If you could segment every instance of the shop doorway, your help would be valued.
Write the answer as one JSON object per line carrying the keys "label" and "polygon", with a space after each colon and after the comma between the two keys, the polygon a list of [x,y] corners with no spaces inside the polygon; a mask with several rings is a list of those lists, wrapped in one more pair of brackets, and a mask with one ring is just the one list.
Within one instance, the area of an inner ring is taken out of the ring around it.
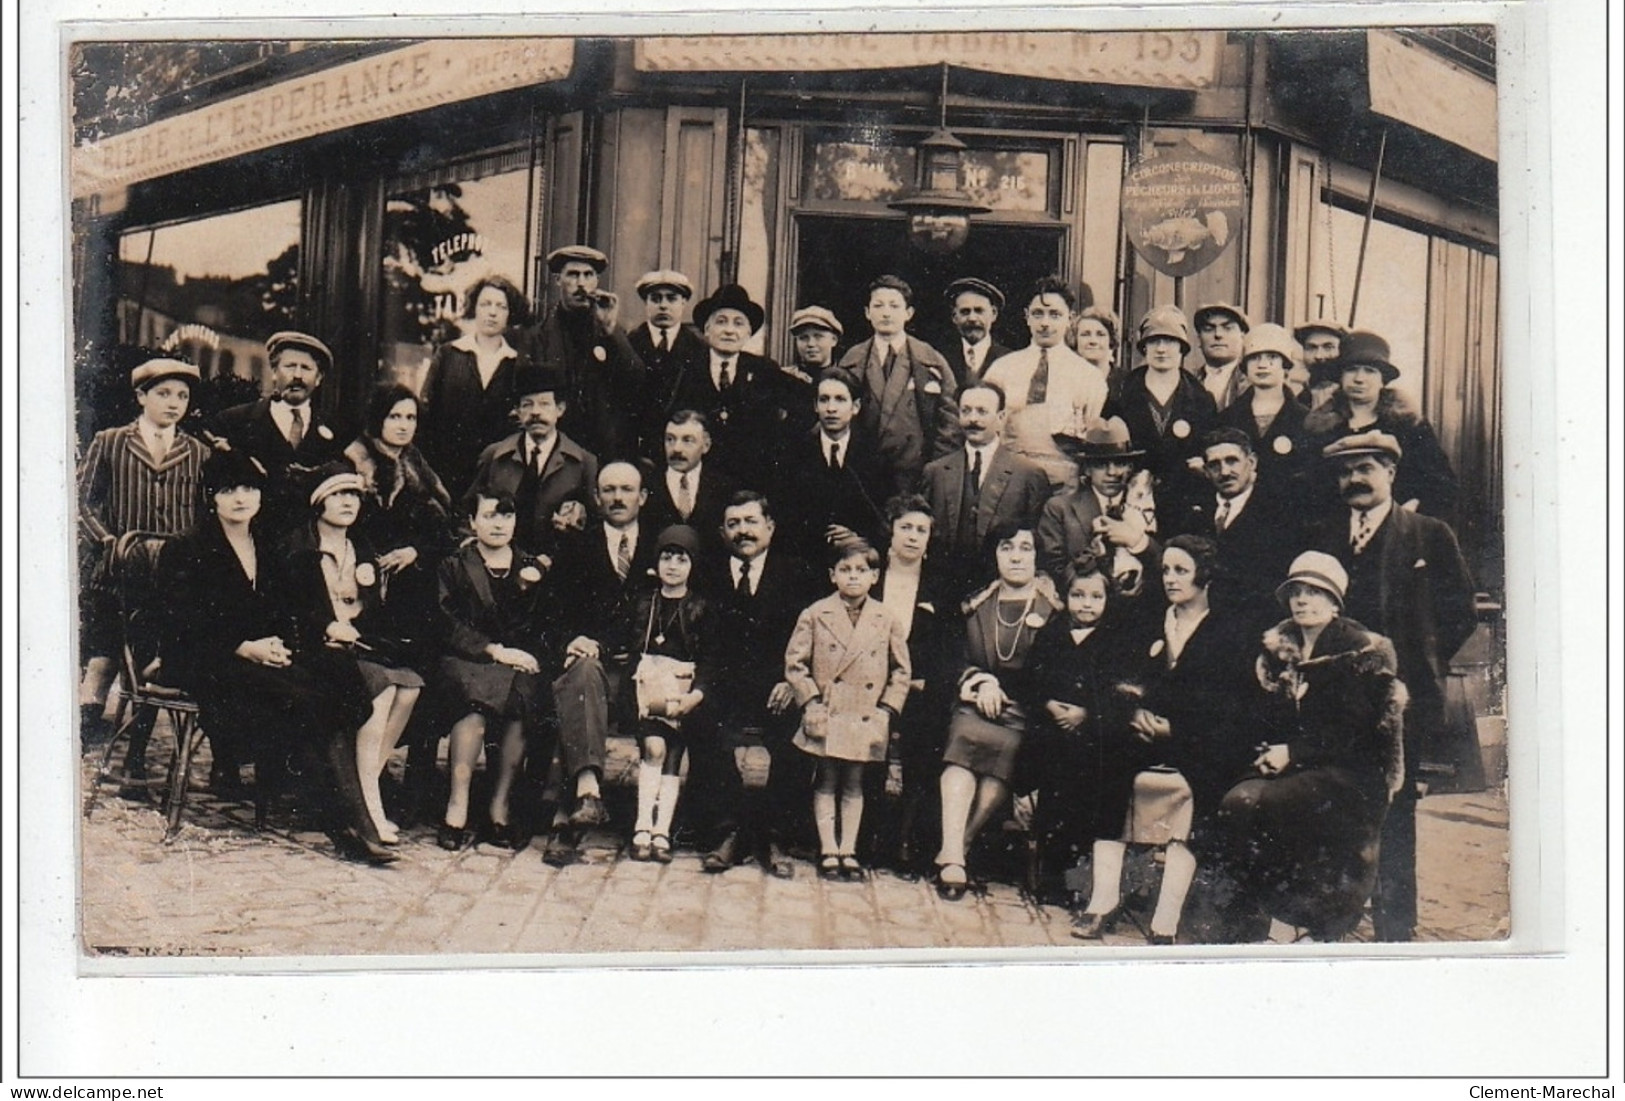
{"label": "shop doorway", "polygon": [[944,291],[953,280],[970,275],[986,279],[1002,290],[1009,300],[994,328],[995,340],[1016,349],[1030,343],[1019,299],[1037,279],[1062,269],[1067,227],[981,224],[973,221],[969,239],[960,251],[945,257],[933,257],[909,245],[905,220],[804,215],[799,217],[795,305],[818,304],[830,308],[847,328],[843,348],[852,346],[870,335],[864,317],[867,285],[880,274],[892,273],[904,279],[914,290],[915,317],[909,331],[935,347],[952,347],[957,335],[951,327]]}

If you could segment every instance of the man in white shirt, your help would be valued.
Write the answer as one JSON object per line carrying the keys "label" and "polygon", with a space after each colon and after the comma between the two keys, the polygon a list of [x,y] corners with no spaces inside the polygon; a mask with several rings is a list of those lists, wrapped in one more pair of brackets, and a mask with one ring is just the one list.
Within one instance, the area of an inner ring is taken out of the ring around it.
{"label": "man in white shirt", "polygon": [[1224,303],[1200,306],[1193,318],[1204,363],[1199,379],[1222,412],[1247,385],[1244,374],[1239,368],[1244,338],[1250,327],[1248,320],[1237,307]]}
{"label": "man in white shirt", "polygon": [[1017,453],[1043,468],[1056,491],[1076,486],[1077,466],[1053,443],[1055,433],[1077,435],[1102,414],[1109,395],[1107,385],[1099,370],[1065,345],[1064,338],[1074,323],[1076,298],[1071,288],[1056,276],[1039,279],[1027,297],[1025,316],[1032,339],[1028,347],[1000,358],[985,373],[986,380],[1000,384],[1006,395],[1007,416],[1005,442]]}
{"label": "man in white shirt", "polygon": [[679,409],[670,415],[663,432],[663,467],[652,483],[646,515],[653,531],[677,524],[691,526],[699,535],[708,560],[719,560],[724,549],[720,532],[724,507],[738,487],[725,473],[706,460],[713,446],[708,419],[704,413],[690,409]]}

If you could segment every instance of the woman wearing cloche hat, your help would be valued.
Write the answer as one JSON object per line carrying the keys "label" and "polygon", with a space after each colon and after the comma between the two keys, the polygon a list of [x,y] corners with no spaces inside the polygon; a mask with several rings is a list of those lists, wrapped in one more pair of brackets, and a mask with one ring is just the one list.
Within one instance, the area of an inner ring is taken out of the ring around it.
{"label": "woman wearing cloche hat", "polygon": [[1224,797],[1216,821],[1220,874],[1239,889],[1238,925],[1230,939],[1259,939],[1272,917],[1303,929],[1316,941],[1340,939],[1356,928],[1375,880],[1377,842],[1390,795],[1402,776],[1401,719],[1405,699],[1391,642],[1341,614],[1348,578],[1337,557],[1312,551],[1297,556],[1277,594],[1290,616],[1265,633],[1254,668],[1262,692],[1256,718],[1260,739],[1253,777],[1240,782]]}

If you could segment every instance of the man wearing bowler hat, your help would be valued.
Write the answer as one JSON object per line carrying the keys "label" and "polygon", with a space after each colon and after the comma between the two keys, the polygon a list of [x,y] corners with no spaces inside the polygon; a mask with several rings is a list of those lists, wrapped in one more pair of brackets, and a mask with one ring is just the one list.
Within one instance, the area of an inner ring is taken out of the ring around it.
{"label": "man wearing bowler hat", "polygon": [[312,474],[318,467],[340,458],[348,436],[333,425],[315,408],[314,395],[333,366],[333,355],[325,343],[310,334],[283,330],[267,339],[266,348],[273,386],[271,393],[257,401],[221,410],[209,431],[227,446],[259,461],[268,474],[257,529],[271,544],[309,517],[308,492],[313,487]]}
{"label": "man wearing bowler hat", "polygon": [[988,366],[1012,350],[993,340],[992,328],[1005,305],[1005,296],[996,286],[980,278],[968,277],[954,280],[945,290],[945,297],[949,305],[951,321],[960,338],[952,348],[942,348],[943,357],[953,368],[961,388],[981,378]]}
{"label": "man wearing bowler hat", "polygon": [[581,530],[586,524],[586,507],[598,485],[599,459],[560,429],[569,411],[559,370],[525,363],[515,380],[515,418],[520,431],[489,446],[481,455],[470,494],[492,497],[511,496],[517,507],[516,543],[532,554],[552,556],[563,532]]}
{"label": "man wearing bowler hat", "polygon": [[1081,473],[1077,489],[1051,497],[1045,504],[1036,534],[1040,567],[1054,579],[1081,553],[1088,552],[1102,560],[1125,596],[1136,597],[1143,591],[1145,579],[1153,576],[1159,548],[1150,535],[1149,502],[1134,499],[1133,476],[1146,451],[1135,446],[1123,421],[1115,417],[1090,423],[1081,434],[1057,432],[1054,437],[1056,446],[1075,460]]}
{"label": "man wearing bowler hat", "polygon": [[[766,489],[776,483],[779,451],[787,441],[794,422],[794,380],[769,358],[745,350],[745,346],[764,323],[765,311],[740,284],[726,284],[695,304],[694,319],[708,348],[705,356],[686,366],[671,399],[672,410],[687,409],[704,413],[712,443],[708,460],[739,486]],[[805,405],[811,407],[810,393],[805,396]]]}
{"label": "man wearing bowler hat", "polygon": [[1218,410],[1224,411],[1247,386],[1244,374],[1240,369],[1244,338],[1250,328],[1249,319],[1236,307],[1226,302],[1200,306],[1192,316],[1203,360],[1203,366],[1198,374],[1199,381],[1214,400]]}
{"label": "man wearing bowler hat", "polygon": [[1339,375],[1339,390],[1330,400],[1306,416],[1303,429],[1312,453],[1347,435],[1375,431],[1394,437],[1405,454],[1394,487],[1395,498],[1401,507],[1448,520],[1454,513],[1458,492],[1455,474],[1432,428],[1410,398],[1393,386],[1402,372],[1392,362],[1388,342],[1372,331],[1352,331],[1341,342],[1341,354],[1328,367]]}
{"label": "man wearing bowler hat", "polygon": [[1396,500],[1397,473],[1409,459],[1398,440],[1389,433],[1373,430],[1339,438],[1324,448],[1324,458],[1334,473],[1343,508],[1323,526],[1314,542],[1317,548],[1338,558],[1349,575],[1345,615],[1393,640],[1400,677],[1410,695],[1404,718],[1404,779],[1394,797],[1382,830],[1377,889],[1372,903],[1375,934],[1380,941],[1408,941],[1414,936],[1417,918],[1415,809],[1421,790],[1417,781],[1424,750],[1437,744],[1443,732],[1445,685],[1450,660],[1470,636],[1476,623],[1472,583],[1453,532],[1444,522],[1404,509]]}
{"label": "man wearing bowler hat", "polygon": [[592,247],[577,244],[556,249],[547,256],[547,266],[557,285],[557,305],[520,337],[520,351],[529,362],[558,370],[561,384],[558,396],[569,413],[559,428],[584,449],[605,459],[633,456],[638,444],[638,411],[645,367],[618,323],[619,298],[599,286],[608,262],[607,255]]}

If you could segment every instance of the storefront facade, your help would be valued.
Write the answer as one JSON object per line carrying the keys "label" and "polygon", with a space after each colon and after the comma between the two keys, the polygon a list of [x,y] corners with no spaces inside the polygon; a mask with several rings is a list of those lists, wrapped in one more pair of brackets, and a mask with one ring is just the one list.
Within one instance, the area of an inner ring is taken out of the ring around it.
{"label": "storefront facade", "polygon": [[[628,40],[502,39],[324,45],[320,64],[289,48],[161,100],[136,126],[87,119],[73,153],[75,315],[82,380],[120,346],[166,346],[192,356],[209,376],[264,380],[262,339],[277,328],[302,327],[330,342],[341,365],[322,400],[344,410],[385,373],[415,381],[435,343],[455,335],[460,292],[486,271],[509,275],[541,309],[548,294],[542,257],[559,245],[585,241],[608,253],[625,325],[642,319],[633,286],[642,271],[665,266],[686,272],[702,292],[736,280],[768,307],[762,350],[787,360],[786,318],[800,304],[825,304],[861,339],[864,286],[876,275],[894,271],[917,288],[916,333],[934,343],[949,334],[942,288],[962,274],[988,277],[1013,297],[996,333],[1014,347],[1027,341],[1015,299],[1036,277],[1057,272],[1089,299],[1131,320],[1155,303],[1237,302],[1257,321],[1330,317],[1384,333],[1405,372],[1401,383],[1435,425],[1464,485],[1458,528],[1485,590],[1500,591],[1501,445],[1495,134],[1452,130],[1454,112],[1427,99],[1487,95],[1493,120],[1493,57],[1473,56],[1473,38],[1358,31],[1327,35],[1184,32],[723,37]],[[1130,243],[1123,192],[1126,175],[1151,150],[1191,149],[1240,173],[1239,217],[1204,223],[1213,258],[1190,275],[1165,275]],[[889,205],[917,187],[921,141],[944,124],[964,143],[956,185],[981,207],[962,246],[942,256],[911,244],[909,215]],[[104,64],[115,43],[85,56]]]}

